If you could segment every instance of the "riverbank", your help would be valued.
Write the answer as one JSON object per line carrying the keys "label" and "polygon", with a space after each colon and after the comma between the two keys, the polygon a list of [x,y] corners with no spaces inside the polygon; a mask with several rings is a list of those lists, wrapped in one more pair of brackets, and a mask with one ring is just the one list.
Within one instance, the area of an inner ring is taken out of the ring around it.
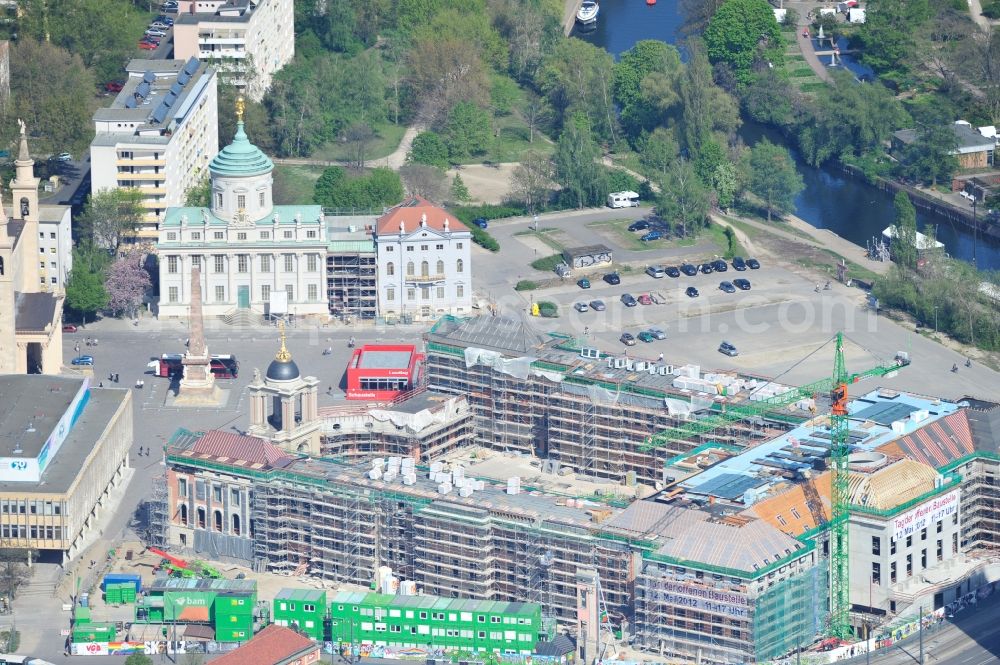
{"label": "riverbank", "polygon": [[562,26],[566,37],[570,36],[571,33],[575,24],[575,17],[582,4],[582,0],[565,0],[564,7],[564,13]]}

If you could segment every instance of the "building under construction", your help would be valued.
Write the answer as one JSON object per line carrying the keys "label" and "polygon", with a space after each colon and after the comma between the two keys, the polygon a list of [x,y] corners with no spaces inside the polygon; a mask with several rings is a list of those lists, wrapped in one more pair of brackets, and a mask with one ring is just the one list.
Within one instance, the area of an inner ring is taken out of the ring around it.
{"label": "building under construction", "polygon": [[[496,316],[482,316],[468,319],[442,318],[427,335],[426,356],[429,388],[442,392],[466,396],[474,412],[477,443],[494,449],[532,455],[572,468],[577,474],[624,483],[665,484],[663,460],[687,452],[703,442],[700,437],[667,441],[655,447],[649,445],[652,436],[704,414],[723,411],[729,406],[747,404],[752,389],[758,398],[782,389],[763,378],[730,371],[702,371],[699,367],[604,354],[566,337],[541,334],[518,319]],[[745,446],[777,434],[810,414],[798,409],[751,422],[736,420],[725,429],[712,432],[712,440]]]}
{"label": "building under construction", "polygon": [[377,314],[376,257],[372,229],[378,217],[359,215],[326,217],[328,246],[326,262],[327,292],[330,314],[344,320],[353,319],[374,320]]}

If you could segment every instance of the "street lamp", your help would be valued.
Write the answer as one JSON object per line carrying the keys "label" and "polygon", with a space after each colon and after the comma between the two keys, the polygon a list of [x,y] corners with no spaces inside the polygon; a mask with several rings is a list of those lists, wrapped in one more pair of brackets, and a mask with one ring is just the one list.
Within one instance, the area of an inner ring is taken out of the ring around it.
{"label": "street lamp", "polygon": [[977,259],[976,261],[977,247],[977,206],[978,200],[974,196],[972,200],[973,214],[973,252],[972,265],[976,268]]}

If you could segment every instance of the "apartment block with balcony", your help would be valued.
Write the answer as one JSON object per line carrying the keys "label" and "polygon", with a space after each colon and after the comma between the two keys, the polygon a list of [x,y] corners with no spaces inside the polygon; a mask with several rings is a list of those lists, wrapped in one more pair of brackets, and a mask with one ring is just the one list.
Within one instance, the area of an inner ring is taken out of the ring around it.
{"label": "apartment block with balcony", "polygon": [[64,292],[72,264],[71,206],[41,204],[39,208],[38,233],[39,267],[39,290],[51,292]]}
{"label": "apartment block with balcony", "polygon": [[138,234],[139,239],[154,241],[168,208],[183,205],[187,191],[206,177],[208,164],[219,151],[216,70],[193,57],[186,60],[132,60],[126,68],[128,76],[126,83],[110,107],[99,109],[94,115],[95,137],[91,144],[92,192],[121,188],[135,188],[142,192],[147,213]]}
{"label": "apartment block with balcony", "polygon": [[294,57],[294,13],[293,0],[183,0],[179,5],[179,13],[174,26],[174,53],[177,58],[193,57],[214,63],[225,83],[236,84],[251,99],[259,101],[270,86],[275,73]]}
{"label": "apartment block with balcony", "polygon": [[471,233],[460,221],[450,219],[447,212],[418,197],[413,197],[391,209],[378,219],[375,230],[375,240],[378,275],[378,304],[380,316],[394,320],[434,320],[445,314],[468,315],[472,310]]}

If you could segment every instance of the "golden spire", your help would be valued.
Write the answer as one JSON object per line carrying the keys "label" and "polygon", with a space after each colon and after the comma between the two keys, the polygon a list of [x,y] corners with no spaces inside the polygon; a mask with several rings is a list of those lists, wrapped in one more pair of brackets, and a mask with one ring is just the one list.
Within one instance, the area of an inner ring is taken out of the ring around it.
{"label": "golden spire", "polygon": [[277,361],[284,363],[291,361],[292,357],[286,346],[286,338],[284,322],[285,321],[281,320],[278,323],[280,333],[281,347],[275,357]]}
{"label": "golden spire", "polygon": [[239,122],[243,122],[243,117],[245,110],[245,99],[240,95],[237,99],[235,104],[237,120]]}

